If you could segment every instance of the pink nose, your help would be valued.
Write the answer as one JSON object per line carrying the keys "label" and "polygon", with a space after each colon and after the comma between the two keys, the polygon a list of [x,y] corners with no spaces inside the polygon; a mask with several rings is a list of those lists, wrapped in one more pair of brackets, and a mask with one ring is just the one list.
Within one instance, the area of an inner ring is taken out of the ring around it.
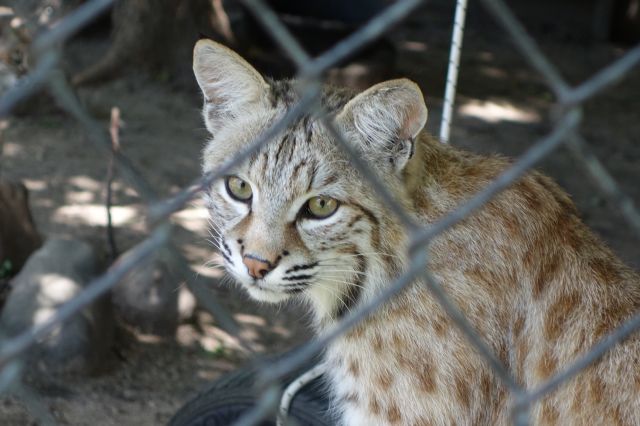
{"label": "pink nose", "polygon": [[267,273],[273,269],[272,263],[266,260],[250,255],[244,255],[243,258],[243,262],[247,268],[249,274],[253,279],[263,278]]}

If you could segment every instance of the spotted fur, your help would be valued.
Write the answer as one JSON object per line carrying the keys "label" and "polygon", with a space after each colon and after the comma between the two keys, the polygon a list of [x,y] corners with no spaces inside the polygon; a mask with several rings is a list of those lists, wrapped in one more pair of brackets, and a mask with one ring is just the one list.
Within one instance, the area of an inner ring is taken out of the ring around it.
{"label": "spotted fur", "polygon": [[[569,197],[549,179],[532,171],[477,212],[434,240],[428,249],[430,271],[523,388],[532,389],[587,352],[600,339],[639,310],[640,278],[613,255],[581,222]],[[231,173],[252,185],[253,197],[248,204],[232,199],[220,180],[206,193],[217,244],[229,273],[258,301],[277,302],[294,298],[308,302],[319,334],[327,330],[346,313],[375,296],[407,268],[409,235],[353,166],[315,116],[307,115],[298,120]],[[416,281],[397,297],[329,346],[325,353],[336,412],[344,425],[500,425],[509,423],[511,398],[504,386],[456,328],[423,284]],[[503,158],[478,156],[438,143],[422,131],[427,110],[418,87],[407,80],[391,80],[357,94],[341,89],[325,88],[321,101],[357,152],[365,159],[415,220],[425,225],[435,222],[485,186],[510,164]],[[234,52],[210,41],[199,41],[194,53],[194,70],[205,97],[204,117],[212,136],[204,152],[204,172],[216,169],[277,120],[298,98],[292,82],[266,80]],[[533,424],[583,425],[640,425],[640,340],[636,335],[609,351],[602,360],[531,407]],[[322,195],[340,200],[336,213],[322,220],[305,217],[304,206],[310,197]],[[249,276],[246,259],[259,259],[269,271],[262,279]]]}

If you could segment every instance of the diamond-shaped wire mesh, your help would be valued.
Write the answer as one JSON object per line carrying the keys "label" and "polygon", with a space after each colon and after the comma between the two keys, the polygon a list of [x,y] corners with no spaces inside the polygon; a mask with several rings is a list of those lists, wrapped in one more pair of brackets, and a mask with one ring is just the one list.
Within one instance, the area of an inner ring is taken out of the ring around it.
{"label": "diamond-shaped wire mesh", "polygon": [[[526,425],[528,407],[599,359],[612,347],[640,327],[640,313],[604,338],[582,357],[534,389],[523,389],[478,334],[427,269],[427,246],[436,237],[480,208],[562,144],[566,144],[584,166],[602,192],[621,212],[631,228],[640,236],[640,214],[578,132],[583,103],[622,77],[640,62],[640,46],[631,49],[621,58],[577,86],[571,86],[542,52],[502,0],[481,0],[482,4],[504,28],[522,55],[543,78],[556,97],[555,111],[559,112],[552,131],[535,143],[516,162],[482,190],[444,217],[427,227],[419,227],[395,201],[393,196],[349,146],[340,132],[319,108],[317,101],[322,73],[382,34],[421,4],[420,0],[401,0],[394,3],[360,29],[318,57],[311,57],[278,19],[277,15],[261,0],[243,0],[245,4],[295,64],[301,92],[300,100],[283,118],[214,172],[204,176],[170,199],[160,200],[156,192],[123,154],[117,152],[115,158],[120,172],[148,203],[148,221],[156,227],[148,238],[136,246],[47,321],[3,342],[0,348],[0,391],[6,388],[20,373],[21,355],[58,324],[79,313],[84,307],[109,290],[127,273],[140,266],[155,252],[162,249],[170,250],[184,269],[187,263],[171,244],[169,215],[181,209],[210,184],[251,155],[302,114],[315,109],[339,146],[347,152],[355,166],[411,232],[410,268],[371,302],[351,312],[330,332],[302,346],[260,373],[259,380],[262,397],[254,409],[238,421],[239,425],[255,424],[275,409],[280,393],[279,379],[297,369],[331,342],[418,278],[422,279],[448,314],[513,395],[514,422]],[[9,114],[18,102],[44,87],[54,96],[59,104],[83,126],[90,140],[99,148],[110,151],[111,145],[107,132],[81,105],[59,69],[62,44],[110,5],[113,0],[92,0],[86,2],[49,31],[39,36],[32,44],[32,50],[37,59],[38,66],[0,99],[0,117]],[[199,302],[213,313],[222,326],[234,334],[239,330],[231,316],[202,288],[192,287]]]}

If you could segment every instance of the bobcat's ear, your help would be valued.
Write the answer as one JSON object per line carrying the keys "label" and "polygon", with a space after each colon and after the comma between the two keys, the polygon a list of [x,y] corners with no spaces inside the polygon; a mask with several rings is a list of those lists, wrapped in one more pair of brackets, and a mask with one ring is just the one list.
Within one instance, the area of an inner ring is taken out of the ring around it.
{"label": "bobcat's ear", "polygon": [[268,85],[260,73],[236,53],[222,45],[207,39],[202,39],[195,44],[193,55],[193,67],[196,79],[204,95],[205,104],[203,111],[206,126],[211,133],[215,133],[224,121],[249,113],[266,100]]}
{"label": "bobcat's ear", "polygon": [[348,102],[336,118],[337,123],[348,133],[358,138],[363,146],[361,148],[368,157],[378,160],[382,160],[397,172],[402,170],[414,153],[414,139],[425,126],[427,118],[427,109],[421,91],[415,83],[407,79],[396,79],[377,84],[356,96]]}

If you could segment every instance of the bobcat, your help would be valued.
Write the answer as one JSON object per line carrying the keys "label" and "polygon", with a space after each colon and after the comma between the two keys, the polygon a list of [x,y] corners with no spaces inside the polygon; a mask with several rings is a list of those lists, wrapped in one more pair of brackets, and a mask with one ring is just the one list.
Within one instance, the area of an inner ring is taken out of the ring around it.
{"label": "bobcat", "polygon": [[[571,200],[552,180],[533,171],[488,203],[485,207],[435,239],[429,246],[429,270],[521,386],[531,390],[580,356],[640,308],[640,278],[620,261],[582,223]],[[407,269],[409,234],[334,143],[332,135],[310,114],[297,121],[227,176],[214,183],[206,195],[225,268],[255,300],[278,303],[292,298],[308,302],[317,332],[326,331],[346,313],[371,299]],[[423,283],[418,281],[326,348],[325,358],[337,416],[344,425],[509,425],[513,397],[443,311]],[[326,86],[320,99],[333,121],[416,221],[428,226],[488,184],[510,164],[505,158],[477,156],[440,143],[423,131],[428,112],[418,86],[406,78],[379,83],[359,94]],[[203,154],[203,172],[214,170],[282,116],[298,98],[291,81],[266,80],[236,53],[210,40],[200,40],[194,48],[194,72],[204,95],[204,120],[212,137]],[[603,424],[640,425],[640,340],[635,335],[613,348],[601,360],[530,407],[532,424],[585,425]]]}

